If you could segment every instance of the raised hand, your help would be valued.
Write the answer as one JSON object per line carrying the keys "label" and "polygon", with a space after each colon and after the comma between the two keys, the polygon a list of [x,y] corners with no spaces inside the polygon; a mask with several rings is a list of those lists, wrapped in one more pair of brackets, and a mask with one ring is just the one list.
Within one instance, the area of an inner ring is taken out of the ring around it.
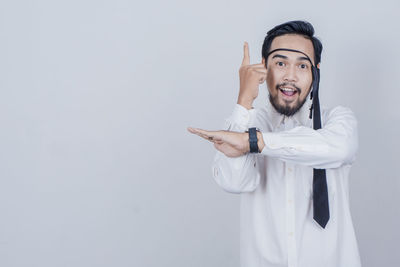
{"label": "raised hand", "polygon": [[258,95],[259,91],[259,85],[265,82],[267,74],[267,71],[263,63],[261,63],[250,65],[250,60],[248,43],[246,41],[244,44],[244,54],[241,66],[239,70],[240,84],[240,90],[237,103],[247,108],[248,109],[252,109],[252,104],[254,100]]}

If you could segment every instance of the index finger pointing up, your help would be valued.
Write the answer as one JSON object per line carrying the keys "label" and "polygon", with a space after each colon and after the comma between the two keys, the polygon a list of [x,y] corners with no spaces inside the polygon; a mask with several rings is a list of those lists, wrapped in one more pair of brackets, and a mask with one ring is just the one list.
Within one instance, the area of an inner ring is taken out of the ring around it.
{"label": "index finger pointing up", "polygon": [[244,54],[242,64],[242,66],[247,65],[249,65],[250,64],[249,51],[248,43],[246,42],[244,42]]}

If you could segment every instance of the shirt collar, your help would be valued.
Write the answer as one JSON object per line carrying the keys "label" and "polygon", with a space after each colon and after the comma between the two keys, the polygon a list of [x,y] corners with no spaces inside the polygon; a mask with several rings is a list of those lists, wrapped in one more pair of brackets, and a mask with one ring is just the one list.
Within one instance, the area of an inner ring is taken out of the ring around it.
{"label": "shirt collar", "polygon": [[284,123],[288,120],[292,120],[296,123],[294,124],[310,127],[312,126],[312,119],[309,118],[310,109],[312,104],[312,100],[311,100],[309,95],[308,94],[306,101],[299,111],[298,111],[292,116],[288,117],[284,115],[277,112],[270,102],[268,98],[267,97],[267,102],[266,109],[269,116],[269,119],[272,125],[273,129],[274,129],[278,128],[280,124]]}

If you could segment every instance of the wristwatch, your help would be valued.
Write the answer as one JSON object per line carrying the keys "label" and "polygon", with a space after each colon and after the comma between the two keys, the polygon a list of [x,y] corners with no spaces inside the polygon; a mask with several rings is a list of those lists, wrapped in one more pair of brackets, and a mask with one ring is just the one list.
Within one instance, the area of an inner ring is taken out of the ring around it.
{"label": "wristwatch", "polygon": [[250,133],[249,134],[250,154],[251,153],[260,153],[257,142],[258,144],[257,132],[261,132],[260,131],[257,127],[251,127],[253,128],[249,128],[246,132]]}

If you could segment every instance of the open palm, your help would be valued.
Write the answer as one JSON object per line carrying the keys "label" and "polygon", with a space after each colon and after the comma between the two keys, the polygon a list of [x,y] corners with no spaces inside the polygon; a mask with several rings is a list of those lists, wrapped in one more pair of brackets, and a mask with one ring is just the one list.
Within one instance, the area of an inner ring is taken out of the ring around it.
{"label": "open palm", "polygon": [[237,157],[246,154],[249,150],[248,140],[245,138],[248,137],[248,134],[237,132],[223,130],[217,131],[208,131],[201,129],[197,128],[187,127],[188,131],[201,137],[213,143],[215,148],[229,157]]}

